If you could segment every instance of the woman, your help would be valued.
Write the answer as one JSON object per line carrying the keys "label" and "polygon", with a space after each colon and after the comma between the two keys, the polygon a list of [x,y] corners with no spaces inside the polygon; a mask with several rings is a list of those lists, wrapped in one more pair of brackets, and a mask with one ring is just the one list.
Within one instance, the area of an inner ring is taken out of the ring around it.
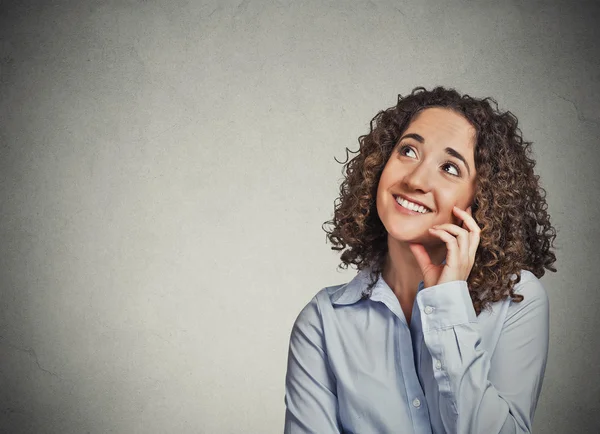
{"label": "woman", "polygon": [[345,164],[345,175],[327,235],[335,250],[341,251],[342,268],[352,264],[360,271],[348,284],[321,289],[300,313],[291,333],[286,380],[285,433],[530,433],[534,414],[542,384],[548,352],[549,307],[546,292],[538,280],[556,261],[552,244],[556,235],[546,211],[545,192],[539,185],[530,154],[531,143],[523,140],[515,117],[509,112],[499,112],[495,100],[473,98],[439,86],[431,91],[419,87],[373,119],[369,134],[360,137],[358,155]]}

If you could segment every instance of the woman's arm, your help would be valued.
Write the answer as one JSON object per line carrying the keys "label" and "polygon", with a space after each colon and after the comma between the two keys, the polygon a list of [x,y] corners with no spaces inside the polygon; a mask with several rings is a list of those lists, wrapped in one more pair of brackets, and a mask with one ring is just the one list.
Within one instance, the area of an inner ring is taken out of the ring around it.
{"label": "woman's arm", "polygon": [[285,392],[285,399],[286,409],[284,434],[312,433],[340,433],[337,416],[338,412],[335,379],[328,365],[325,347],[321,316],[316,296],[311,301],[301,312],[296,320],[291,333],[288,357]]}
{"label": "woman's arm", "polygon": [[477,433],[531,433],[532,423],[544,376],[549,346],[549,304],[547,294],[538,279],[532,274],[526,277],[526,272],[522,272],[522,280],[516,286],[515,290],[524,296],[524,301],[510,305],[493,355],[487,354],[481,346],[481,337],[466,281],[449,282],[423,289],[417,296],[422,322],[425,342],[432,356],[434,375],[438,385],[441,417],[447,433]]}

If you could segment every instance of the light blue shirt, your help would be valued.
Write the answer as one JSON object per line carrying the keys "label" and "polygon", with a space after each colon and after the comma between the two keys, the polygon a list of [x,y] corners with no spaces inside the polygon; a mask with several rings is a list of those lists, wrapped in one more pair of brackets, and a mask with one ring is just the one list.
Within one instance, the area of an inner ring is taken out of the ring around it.
{"label": "light blue shirt", "polygon": [[524,295],[524,300],[517,304],[509,298],[492,304],[492,311],[484,311],[477,317],[465,281],[454,281],[426,288],[420,283],[409,326],[396,296],[380,275],[369,300],[361,300],[361,296],[368,283],[368,270],[362,270],[350,283],[321,289],[300,313],[291,332],[285,388],[285,433],[344,433],[367,434],[392,433],[462,433],[467,434],[530,433],[545,370],[549,345],[549,303],[545,289],[531,272],[523,270],[514,292]]}

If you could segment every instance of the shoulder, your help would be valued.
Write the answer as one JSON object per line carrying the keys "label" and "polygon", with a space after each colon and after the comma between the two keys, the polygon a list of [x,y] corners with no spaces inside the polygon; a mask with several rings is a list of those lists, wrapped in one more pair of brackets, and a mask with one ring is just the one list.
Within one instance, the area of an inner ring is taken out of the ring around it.
{"label": "shoulder", "polygon": [[331,298],[336,292],[344,287],[344,285],[338,285],[336,286],[323,288],[303,307],[293,323],[290,338],[290,343],[292,347],[299,348],[312,347],[320,351],[324,351],[325,343],[324,322],[324,318],[328,315],[332,315],[333,309]]}
{"label": "shoulder", "polygon": [[295,321],[301,324],[307,322],[313,323],[324,315],[332,315],[334,310],[334,306],[351,305],[356,303],[361,300],[363,291],[369,281],[370,269],[363,269],[356,274],[349,282],[322,288],[310,301],[302,310]]}
{"label": "shoulder", "polygon": [[514,318],[531,315],[536,315],[548,318],[549,312],[549,298],[546,290],[539,279],[531,272],[527,270],[521,270],[521,278],[519,282],[515,284],[514,290],[515,294],[519,294],[523,296],[523,301],[516,302],[509,298],[509,303],[507,315],[507,320]]}
{"label": "shoulder", "polygon": [[294,323],[294,328],[316,326],[320,324],[322,319],[322,315],[333,308],[333,301],[343,293],[348,284],[342,284],[323,288],[316,293],[312,298],[302,309],[298,315]]}
{"label": "shoulder", "polygon": [[516,293],[523,295],[525,299],[529,298],[537,300],[548,301],[548,296],[546,291],[540,280],[531,272],[527,270],[521,270],[521,278],[519,282],[515,284],[514,291]]}

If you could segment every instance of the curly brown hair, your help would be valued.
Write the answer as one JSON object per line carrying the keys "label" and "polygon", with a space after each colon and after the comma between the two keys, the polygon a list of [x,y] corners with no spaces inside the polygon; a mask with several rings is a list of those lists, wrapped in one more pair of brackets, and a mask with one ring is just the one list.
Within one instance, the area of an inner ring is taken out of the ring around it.
{"label": "curly brown hair", "polygon": [[[545,269],[555,272],[556,255],[551,251],[557,232],[550,222],[545,196],[547,192],[539,185],[539,176],[534,174],[535,161],[531,157],[531,142],[524,141],[515,116],[510,112],[500,112],[496,101],[491,98],[477,99],[448,88],[437,87],[429,91],[422,87],[418,87],[405,97],[399,95],[397,105],[378,113],[371,121],[369,133],[359,137],[359,151],[346,150],[347,162],[341,162],[345,177],[340,186],[340,195],[334,202],[334,217],[322,225],[332,226],[329,230],[323,227],[334,251],[342,251],[340,268],[346,269],[352,264],[359,270],[371,268],[371,281],[362,298],[367,298],[382,271],[387,252],[387,232],[377,213],[376,204],[377,187],[383,170],[400,137],[416,114],[429,107],[441,107],[450,109],[464,116],[476,130],[475,163],[477,173],[475,195],[472,211],[475,220],[481,229],[480,240],[472,270],[467,281],[474,308],[478,315],[492,303],[510,297],[517,303],[525,298],[514,292],[514,285],[521,281],[521,269],[530,270],[538,279],[545,274]],[[358,154],[349,161],[348,152]]]}

